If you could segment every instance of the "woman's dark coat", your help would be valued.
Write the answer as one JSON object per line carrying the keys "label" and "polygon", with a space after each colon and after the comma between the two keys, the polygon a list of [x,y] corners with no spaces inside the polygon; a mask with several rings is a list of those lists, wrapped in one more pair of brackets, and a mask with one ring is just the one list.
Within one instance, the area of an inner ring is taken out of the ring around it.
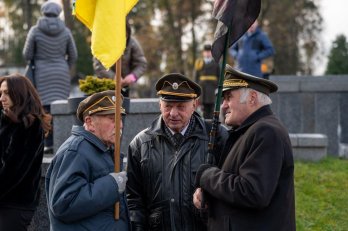
{"label": "woman's dark coat", "polygon": [[44,135],[40,120],[36,119],[30,127],[25,128],[23,123],[17,123],[11,122],[0,110],[0,208],[9,208],[30,210],[34,210],[38,204],[40,192],[39,186],[41,175],[41,167],[43,156],[43,143]]}

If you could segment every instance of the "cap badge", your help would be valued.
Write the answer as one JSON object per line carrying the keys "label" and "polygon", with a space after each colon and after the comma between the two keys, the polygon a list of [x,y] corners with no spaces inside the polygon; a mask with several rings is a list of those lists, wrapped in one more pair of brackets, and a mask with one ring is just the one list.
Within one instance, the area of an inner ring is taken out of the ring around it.
{"label": "cap badge", "polygon": [[179,87],[178,83],[174,82],[172,85],[173,90],[177,90]]}

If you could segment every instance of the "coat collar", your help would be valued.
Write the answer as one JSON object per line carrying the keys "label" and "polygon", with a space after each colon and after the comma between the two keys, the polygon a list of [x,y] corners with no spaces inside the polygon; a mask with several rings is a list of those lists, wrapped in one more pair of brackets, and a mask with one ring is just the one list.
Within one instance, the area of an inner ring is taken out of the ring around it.
{"label": "coat collar", "polygon": [[76,126],[74,125],[72,129],[72,134],[75,135],[81,136],[83,137],[98,148],[99,149],[104,152],[108,151],[111,148],[109,148],[96,136],[92,133],[85,130],[83,126]]}
{"label": "coat collar", "polygon": [[[204,132],[205,129],[206,131],[206,127],[203,120],[197,112],[194,112],[192,116],[195,117],[196,121],[196,124],[191,135],[192,136],[196,136],[200,138],[201,139],[207,139],[209,138],[205,135],[210,132],[208,131]],[[156,120],[152,122],[151,126],[147,129],[146,133],[150,135],[158,136],[165,136],[165,132],[164,131],[163,126],[165,126],[164,122],[162,118],[162,115],[160,115]]]}
{"label": "coat collar", "polygon": [[248,117],[238,128],[234,129],[231,129],[236,132],[239,131],[241,131],[249,127],[253,124],[259,119],[269,115],[273,115],[273,113],[271,109],[270,105],[265,105],[257,110]]}

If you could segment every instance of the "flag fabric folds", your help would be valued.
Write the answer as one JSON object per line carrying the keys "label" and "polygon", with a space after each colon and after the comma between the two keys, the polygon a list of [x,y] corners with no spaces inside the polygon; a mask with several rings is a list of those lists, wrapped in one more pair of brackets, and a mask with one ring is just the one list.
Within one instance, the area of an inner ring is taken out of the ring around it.
{"label": "flag fabric folds", "polygon": [[223,54],[225,49],[225,42],[228,37],[228,48],[234,43],[244,34],[257,18],[260,12],[261,6],[261,0],[215,0],[214,5],[213,13],[213,17],[218,20],[218,22],[214,37],[214,41],[212,45],[212,54],[216,62],[218,62]]}
{"label": "flag fabric folds", "polygon": [[91,43],[91,47],[92,53],[106,68],[110,68],[122,55],[126,46],[126,16],[139,0],[76,0],[75,2],[74,13],[79,20],[87,27],[91,30],[92,34]]}

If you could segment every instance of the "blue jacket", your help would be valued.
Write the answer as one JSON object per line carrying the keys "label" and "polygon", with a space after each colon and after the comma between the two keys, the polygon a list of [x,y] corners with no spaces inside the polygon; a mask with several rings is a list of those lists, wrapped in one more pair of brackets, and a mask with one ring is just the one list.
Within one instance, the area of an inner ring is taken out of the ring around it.
{"label": "blue jacket", "polygon": [[[82,127],[74,126],[72,129],[72,134],[62,145],[57,152],[47,171],[45,188],[46,192],[51,231],[77,231],[81,230],[88,231],[124,231],[128,230],[128,216],[125,199],[125,195],[118,193],[118,186],[115,180],[109,173],[114,172],[113,150],[109,149],[95,136]],[[120,200],[120,218],[117,222],[114,218],[114,203]]]}
{"label": "blue jacket", "polygon": [[269,57],[273,55],[275,51],[271,42],[265,33],[258,27],[255,32],[251,34],[246,33],[238,42],[233,45],[229,51],[231,56],[237,61],[238,65],[238,69],[244,72],[258,77],[262,77],[261,66],[262,60]]}

